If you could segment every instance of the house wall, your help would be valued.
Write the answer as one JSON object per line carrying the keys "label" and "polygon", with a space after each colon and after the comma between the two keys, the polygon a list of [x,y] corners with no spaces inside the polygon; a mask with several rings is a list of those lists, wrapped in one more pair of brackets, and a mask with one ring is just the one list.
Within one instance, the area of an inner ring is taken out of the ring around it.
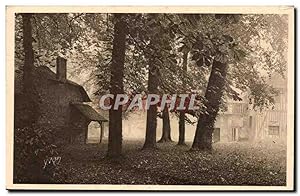
{"label": "house wall", "polygon": [[[36,122],[42,126],[49,126],[55,130],[58,135],[62,140],[66,140],[70,141],[71,136],[77,135],[81,132],[85,133],[88,125],[86,120],[78,111],[72,110],[72,107],[70,105],[71,102],[83,102],[82,94],[80,92],[78,88],[74,86],[67,83],[61,83],[45,77],[45,75],[35,76],[38,82],[36,86],[39,98],[39,116]],[[75,126],[73,122],[77,122]],[[77,115],[77,117],[73,117]]]}
{"label": "house wall", "polygon": [[70,102],[79,102],[83,101],[80,92],[75,88],[70,85],[66,84],[62,84],[48,80],[46,83],[46,86],[41,86],[40,91],[41,105],[40,112],[41,110],[41,115],[38,121],[43,124],[45,123],[54,124],[58,126],[64,126],[70,122],[70,117],[71,111]]}
{"label": "house wall", "polygon": [[249,138],[249,131],[248,110],[248,105],[246,102],[240,101],[234,101],[230,100],[227,104],[227,110],[223,112],[220,112],[216,120],[215,125],[215,129],[219,128],[220,130],[220,142],[224,142],[239,141],[248,140]]}
{"label": "house wall", "polygon": [[[256,120],[256,124],[253,129],[255,133],[254,137],[252,137],[256,140],[264,140],[264,139],[268,140],[268,139],[272,140],[276,139],[277,140],[281,140],[285,141],[286,140],[287,126],[287,115],[286,111],[277,111],[267,110],[256,114],[255,116]],[[271,127],[278,127],[279,131],[279,135],[271,135],[270,132]]]}
{"label": "house wall", "polygon": [[[277,76],[270,79],[269,83],[276,89],[280,92],[275,98],[275,103],[273,108],[266,109],[259,111],[251,110],[252,106],[246,102],[240,102],[229,100],[227,105],[228,109],[224,112],[219,114],[214,128],[220,128],[220,141],[232,141],[232,129],[237,128],[239,129],[238,133],[239,141],[244,140],[254,141],[265,140],[269,140],[276,141],[274,140],[286,141],[287,131],[287,88],[286,81],[281,76]],[[278,128],[278,135],[274,135],[274,134]],[[244,98],[244,100],[247,100],[247,94]]]}
{"label": "house wall", "polygon": [[[253,140],[273,140],[273,141],[277,140],[281,141],[286,142],[287,130],[287,91],[286,80],[281,79],[280,75],[277,79],[272,77],[271,82],[273,82],[273,85],[279,92],[278,96],[275,97],[275,104],[273,108],[262,110],[264,111],[258,112],[252,111],[252,114],[255,118],[256,123],[252,130],[254,132],[253,136]],[[269,130],[273,128],[278,128],[279,132],[278,131],[278,135],[275,135],[271,134],[272,130]]]}

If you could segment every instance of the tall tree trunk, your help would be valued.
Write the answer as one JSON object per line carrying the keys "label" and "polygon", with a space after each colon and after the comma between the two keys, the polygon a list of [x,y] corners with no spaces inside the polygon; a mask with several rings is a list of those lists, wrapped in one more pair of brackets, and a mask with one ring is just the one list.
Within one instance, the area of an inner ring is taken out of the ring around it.
{"label": "tall tree trunk", "polygon": [[178,145],[186,145],[185,142],[185,113],[184,111],[180,111],[179,118],[179,136]]}
{"label": "tall tree trunk", "polygon": [[[32,26],[31,22],[32,14],[28,13],[21,13],[23,26],[22,25],[23,37],[24,58],[23,77],[23,97],[22,97],[25,101],[23,113],[27,116],[26,123],[22,124],[31,128],[28,130],[33,132],[34,127],[31,127],[36,121],[39,115],[39,112],[37,104],[37,96],[35,96],[35,91],[33,78],[34,60],[34,53],[32,44],[33,40],[32,33]],[[30,158],[30,167],[31,167],[30,171],[35,171],[29,176],[31,183],[36,183],[49,182],[49,178],[45,178],[44,173],[45,173],[42,169],[39,158],[35,155],[29,154]]]}
{"label": "tall tree trunk", "polygon": [[33,39],[32,36],[32,26],[31,22],[32,14],[28,13],[23,13],[22,16],[23,28],[22,26],[23,34],[23,38],[24,58],[24,65],[23,83],[24,81],[23,89],[25,93],[32,93],[33,81],[33,76],[32,74],[34,66],[34,54],[32,44]]}
{"label": "tall tree trunk", "polygon": [[[157,105],[151,105],[148,110],[147,113],[146,131],[145,142],[143,148],[144,149],[155,149],[156,147],[156,138],[157,118]],[[150,60],[149,66],[148,81],[148,93],[151,94],[157,94],[158,92],[158,87],[159,83],[158,80],[159,76],[159,72],[158,68],[154,65],[154,60]]]}
{"label": "tall tree trunk", "polygon": [[222,63],[218,61],[214,60],[205,95],[206,100],[205,104],[206,108],[206,112],[203,112],[200,116],[198,120],[196,131],[194,139],[192,146],[192,150],[208,150],[208,151],[212,150],[212,136],[214,125],[221,103],[221,101],[226,80],[226,76],[228,67],[227,63]]}
{"label": "tall tree trunk", "polygon": [[[110,93],[114,95],[114,99],[112,99],[112,105],[113,106],[115,102],[116,95],[124,93],[123,86],[124,65],[125,57],[125,50],[127,26],[123,18],[125,16],[122,14],[114,14],[116,22],[114,28],[113,50],[112,53],[112,63],[110,69],[111,73],[110,88]],[[109,135],[108,150],[107,157],[112,158],[117,158],[121,156],[122,150],[122,108],[121,106],[116,110],[114,110],[113,107],[109,110]]]}
{"label": "tall tree trunk", "polygon": [[166,106],[162,112],[162,119],[163,123],[162,132],[162,136],[160,140],[157,142],[172,142],[171,135],[170,119],[169,115],[169,111],[167,107]]}
{"label": "tall tree trunk", "polygon": [[26,126],[30,126],[34,123],[35,123],[39,116],[39,112],[38,101],[39,98],[37,93],[36,92],[34,82],[34,77],[33,73],[34,67],[34,53],[32,44],[33,40],[32,33],[32,26],[31,22],[32,14],[28,13],[24,13],[20,16],[22,16],[22,20],[23,26],[22,25],[23,37],[24,58],[23,77],[23,95],[22,99],[25,100],[24,109],[23,113],[24,111],[25,116],[27,116],[26,120],[24,120],[23,125]]}
{"label": "tall tree trunk", "polygon": [[[185,145],[185,111],[180,111],[179,118],[179,136],[178,145]],[[186,82],[184,77],[186,77],[187,69],[187,65],[188,51],[186,51],[184,52],[183,61],[183,71],[184,75],[182,83],[183,83],[183,89],[185,90],[186,86]],[[185,93],[187,92],[183,92]]]}

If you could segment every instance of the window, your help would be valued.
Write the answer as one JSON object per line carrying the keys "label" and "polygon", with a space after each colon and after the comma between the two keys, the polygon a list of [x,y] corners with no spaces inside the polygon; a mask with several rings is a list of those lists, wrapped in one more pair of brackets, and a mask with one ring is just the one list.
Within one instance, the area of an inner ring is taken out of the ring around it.
{"label": "window", "polygon": [[269,130],[268,135],[270,135],[279,136],[279,126],[269,126]]}
{"label": "window", "polygon": [[249,127],[252,128],[252,124],[253,120],[252,118],[254,117],[250,116],[249,119]]}

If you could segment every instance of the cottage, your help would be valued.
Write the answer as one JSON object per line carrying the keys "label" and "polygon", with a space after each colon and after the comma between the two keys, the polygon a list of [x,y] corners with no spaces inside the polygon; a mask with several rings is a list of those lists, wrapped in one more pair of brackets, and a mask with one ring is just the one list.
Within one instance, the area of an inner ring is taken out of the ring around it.
{"label": "cottage", "polygon": [[[108,121],[102,116],[87,103],[91,101],[85,89],[80,85],[67,79],[67,73],[66,60],[60,57],[57,58],[56,74],[49,68],[45,66],[36,67],[33,72],[35,92],[35,98],[37,105],[34,112],[36,115],[35,123],[41,126],[50,127],[57,132],[57,137],[61,138],[63,142],[70,141],[68,142],[73,142],[76,137],[83,134],[86,142],[88,131],[88,126],[92,121],[99,122],[101,129],[101,133],[103,133],[103,123]],[[33,117],[33,115],[26,112],[26,105],[30,105],[29,100],[24,99],[22,92],[22,81],[20,75],[16,73],[15,82],[15,127],[20,127],[24,126],[24,122],[30,121]]]}

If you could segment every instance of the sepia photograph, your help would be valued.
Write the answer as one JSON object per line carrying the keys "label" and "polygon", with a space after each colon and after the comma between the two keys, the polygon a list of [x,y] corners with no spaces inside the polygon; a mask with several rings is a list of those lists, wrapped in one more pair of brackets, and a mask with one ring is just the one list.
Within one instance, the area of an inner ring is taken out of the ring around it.
{"label": "sepia photograph", "polygon": [[294,6],[246,7],[95,7],[6,6],[6,28],[7,122],[6,139],[7,165],[6,188],[10,190],[21,189],[60,190],[191,190],[231,190],[250,191],[259,190],[290,191],[294,190],[294,52]]}

